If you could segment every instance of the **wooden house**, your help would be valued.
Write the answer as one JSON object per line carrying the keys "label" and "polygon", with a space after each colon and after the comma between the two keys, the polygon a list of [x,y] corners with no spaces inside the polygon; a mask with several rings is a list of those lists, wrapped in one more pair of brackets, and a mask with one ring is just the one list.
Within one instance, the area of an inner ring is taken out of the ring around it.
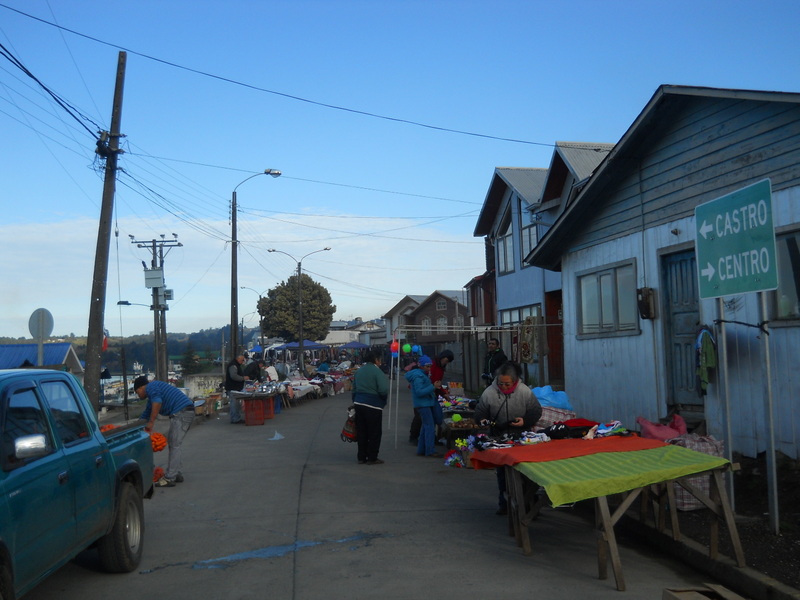
{"label": "wooden house", "polygon": [[[566,390],[579,415],[599,421],[618,419],[632,428],[638,415],[655,422],[676,410],[746,457],[768,449],[773,421],[776,448],[797,459],[800,434],[800,380],[797,376],[797,355],[800,348],[800,251],[800,94],[661,85],[634,122],[526,258],[528,264],[561,272]],[[695,250],[697,236],[696,207],[768,178],[777,245],[778,288],[774,291],[736,294],[714,299],[700,298]],[[697,359],[698,331],[705,325],[718,345],[718,365],[704,372],[707,385],[698,382]]]}

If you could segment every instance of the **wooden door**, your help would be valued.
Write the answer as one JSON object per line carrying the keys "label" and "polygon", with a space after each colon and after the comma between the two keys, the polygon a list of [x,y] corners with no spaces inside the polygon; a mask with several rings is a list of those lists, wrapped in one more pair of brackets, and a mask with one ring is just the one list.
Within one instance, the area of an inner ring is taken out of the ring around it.
{"label": "wooden door", "polygon": [[548,381],[549,385],[563,386],[565,377],[564,368],[563,323],[562,293],[560,290],[545,293],[545,316],[548,348],[549,352],[547,356],[548,374]]}
{"label": "wooden door", "polygon": [[678,404],[681,409],[681,413],[692,412],[698,413],[697,417],[702,418],[704,407],[703,398],[697,393],[696,378],[695,340],[699,324],[699,298],[697,286],[696,260],[694,250],[662,256],[662,279],[664,283],[663,304],[666,350],[667,404],[670,408]]}

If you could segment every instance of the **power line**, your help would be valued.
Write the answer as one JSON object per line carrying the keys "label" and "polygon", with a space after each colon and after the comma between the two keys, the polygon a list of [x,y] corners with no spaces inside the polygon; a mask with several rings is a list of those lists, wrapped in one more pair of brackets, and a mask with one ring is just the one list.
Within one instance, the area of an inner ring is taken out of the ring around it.
{"label": "power line", "polygon": [[1,42],[0,44],[0,54],[38,84],[48,95],[50,95],[57,104],[74,119],[93,137],[95,137],[95,132],[88,128],[81,118],[95,125],[97,130],[103,129],[87,116],[81,113],[73,106],[56,94],[45,85],[24,66],[21,61],[14,56]]}
{"label": "power line", "polygon": [[149,55],[109,42],[76,31],[0,3],[0,6],[24,16],[42,23],[109,47],[124,51],[137,56],[175,68],[249,89],[325,108],[398,123],[449,133],[506,142],[547,147],[554,147],[554,144],[492,135],[444,127],[402,118],[383,115],[376,113],[318,101],[287,93],[268,89],[181,65]]}
{"label": "power line", "polygon": [[[457,199],[406,192],[349,184],[289,176],[284,174],[280,177],[285,180],[291,180],[353,189],[419,198],[424,199],[437,200],[469,204],[474,204],[481,207],[482,202],[475,202]],[[175,162],[197,166],[234,171],[245,173],[252,173],[252,170],[230,167],[167,157],[163,157],[146,154],[141,154],[128,150],[129,156],[144,156],[163,161]]]}

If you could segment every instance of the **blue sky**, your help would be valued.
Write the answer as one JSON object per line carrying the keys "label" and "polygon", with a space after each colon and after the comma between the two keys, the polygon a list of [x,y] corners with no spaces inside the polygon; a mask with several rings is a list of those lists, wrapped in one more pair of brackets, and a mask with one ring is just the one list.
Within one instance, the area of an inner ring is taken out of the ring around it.
{"label": "blue sky", "polygon": [[73,107],[73,118],[10,61],[0,55],[0,191],[3,209],[0,221],[0,335],[27,337],[29,315],[40,306],[53,312],[56,335],[86,334],[102,184],[93,148],[97,128],[108,129],[119,49],[128,51],[122,118],[125,154],[121,157],[109,270],[106,324],[112,335],[146,333],[152,329],[151,312],[143,306],[116,307],[117,299],[150,305],[141,263],[150,253],[131,244],[128,235],[144,241],[177,232],[183,247],[170,250],[165,261],[166,283],[176,294],[166,318],[169,331],[188,331],[222,326],[230,320],[230,201],[232,189],[249,176],[268,167],[282,170],[282,178],[256,177],[238,187],[241,286],[239,315],[253,327],[256,296],[287,279],[297,264],[271,247],[299,257],[327,246],[333,250],[304,259],[303,270],[331,291],[339,319],[379,317],[405,295],[459,288],[484,270],[482,240],[471,236],[495,166],[548,167],[555,141],[617,142],[661,83],[800,92],[800,51],[796,34],[800,5],[797,1],[524,1],[207,1],[67,2],[63,0],[0,0],[0,43],[45,86]]}

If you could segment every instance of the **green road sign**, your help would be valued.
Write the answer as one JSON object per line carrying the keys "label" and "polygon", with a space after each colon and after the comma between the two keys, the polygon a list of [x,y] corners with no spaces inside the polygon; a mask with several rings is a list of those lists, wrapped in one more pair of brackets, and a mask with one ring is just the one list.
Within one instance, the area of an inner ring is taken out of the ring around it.
{"label": "green road sign", "polygon": [[770,179],[767,179],[695,207],[696,253],[700,298],[714,298],[728,295],[776,289],[778,284],[777,273],[775,236],[773,221]]}

